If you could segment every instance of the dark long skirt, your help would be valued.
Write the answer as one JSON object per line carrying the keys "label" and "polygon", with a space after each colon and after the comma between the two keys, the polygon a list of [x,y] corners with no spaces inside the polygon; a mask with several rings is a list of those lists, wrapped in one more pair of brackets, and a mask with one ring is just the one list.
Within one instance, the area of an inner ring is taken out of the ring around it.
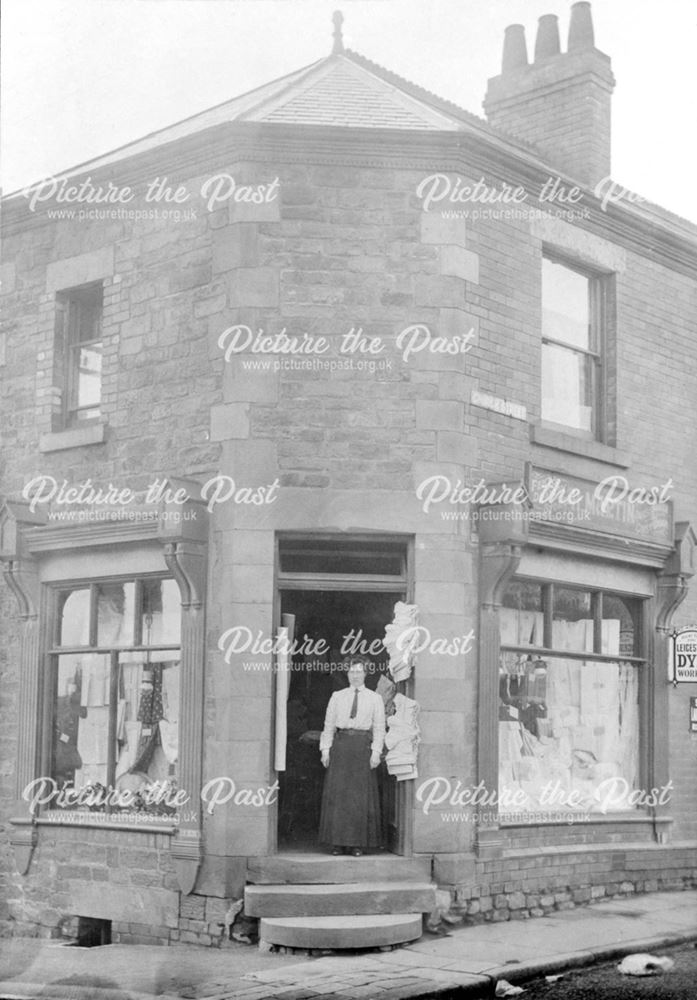
{"label": "dark long skirt", "polygon": [[367,848],[381,846],[381,825],[377,770],[370,768],[372,734],[368,732],[352,732],[337,731],[330,752],[330,759],[324,782],[319,834],[320,842],[330,845]]}

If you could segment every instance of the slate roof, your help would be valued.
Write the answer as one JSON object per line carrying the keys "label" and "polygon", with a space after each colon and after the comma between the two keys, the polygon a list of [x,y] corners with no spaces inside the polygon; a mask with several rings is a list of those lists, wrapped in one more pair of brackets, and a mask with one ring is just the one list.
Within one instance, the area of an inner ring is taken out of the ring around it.
{"label": "slate roof", "polygon": [[414,96],[396,82],[390,82],[354,53],[347,52],[334,55],[314,66],[304,78],[287,84],[271,101],[264,102],[244,118],[260,121],[346,127],[391,128],[413,130],[456,130],[459,124],[452,117],[439,111],[429,102]]}
{"label": "slate roof", "polygon": [[351,50],[345,49],[246,93],[166,127],[91,160],[59,173],[59,177],[67,177],[114,163],[225,123],[242,121],[352,128],[396,129],[422,131],[473,131],[535,155],[534,148],[489,126],[486,121],[410,82]]}

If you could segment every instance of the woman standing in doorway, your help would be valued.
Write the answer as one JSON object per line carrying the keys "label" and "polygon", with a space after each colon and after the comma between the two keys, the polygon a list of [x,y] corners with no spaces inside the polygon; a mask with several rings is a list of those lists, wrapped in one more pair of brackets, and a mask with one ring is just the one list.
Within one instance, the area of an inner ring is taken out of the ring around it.
{"label": "woman standing in doorway", "polygon": [[365,686],[367,660],[350,659],[348,670],[349,687],[332,695],[328,704],[320,744],[322,763],[327,770],[323,791],[319,838],[321,842],[332,845],[332,854],[337,855],[344,851],[360,857],[366,849],[380,846],[381,817],[376,769],[379,765],[385,737],[385,716],[383,699]]}

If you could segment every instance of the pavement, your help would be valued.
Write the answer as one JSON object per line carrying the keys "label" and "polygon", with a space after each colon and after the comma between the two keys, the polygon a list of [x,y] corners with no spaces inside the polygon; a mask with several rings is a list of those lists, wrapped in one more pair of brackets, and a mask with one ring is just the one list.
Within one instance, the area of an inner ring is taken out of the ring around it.
{"label": "pavement", "polygon": [[376,1000],[400,1000],[407,997],[491,996],[499,978],[515,983],[635,952],[660,953],[661,948],[697,940],[697,890],[622,897],[537,918],[452,928],[448,937],[425,936],[410,945],[386,952],[358,952],[310,958],[296,954],[265,953],[254,947],[230,943],[219,950],[188,945],[166,947],[127,945],[81,948],[52,941],[22,938],[0,940],[0,999],[7,1000],[138,1000],[196,998],[211,1000]]}

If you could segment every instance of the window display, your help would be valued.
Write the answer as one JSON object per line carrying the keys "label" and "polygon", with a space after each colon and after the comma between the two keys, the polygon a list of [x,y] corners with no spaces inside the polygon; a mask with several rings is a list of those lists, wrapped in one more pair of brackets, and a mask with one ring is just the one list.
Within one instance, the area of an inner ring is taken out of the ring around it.
{"label": "window display", "polygon": [[171,785],[176,784],[178,755],[180,664],[178,656],[180,606],[177,587],[173,579],[153,579],[98,583],[58,593],[58,645],[55,652],[52,764],[51,775],[59,788],[71,783],[76,789],[97,786],[128,789],[137,795],[156,782]]}
{"label": "window display", "polygon": [[637,607],[622,597],[566,587],[545,586],[541,608],[529,610],[534,592],[517,580],[507,594],[500,613],[501,651],[499,674],[499,784],[502,792],[523,794],[505,796],[507,802],[514,799],[520,812],[557,812],[564,809],[604,813],[610,800],[614,811],[634,808],[627,797],[617,795],[618,788],[629,792],[639,786],[639,672],[642,663],[633,655]]}

